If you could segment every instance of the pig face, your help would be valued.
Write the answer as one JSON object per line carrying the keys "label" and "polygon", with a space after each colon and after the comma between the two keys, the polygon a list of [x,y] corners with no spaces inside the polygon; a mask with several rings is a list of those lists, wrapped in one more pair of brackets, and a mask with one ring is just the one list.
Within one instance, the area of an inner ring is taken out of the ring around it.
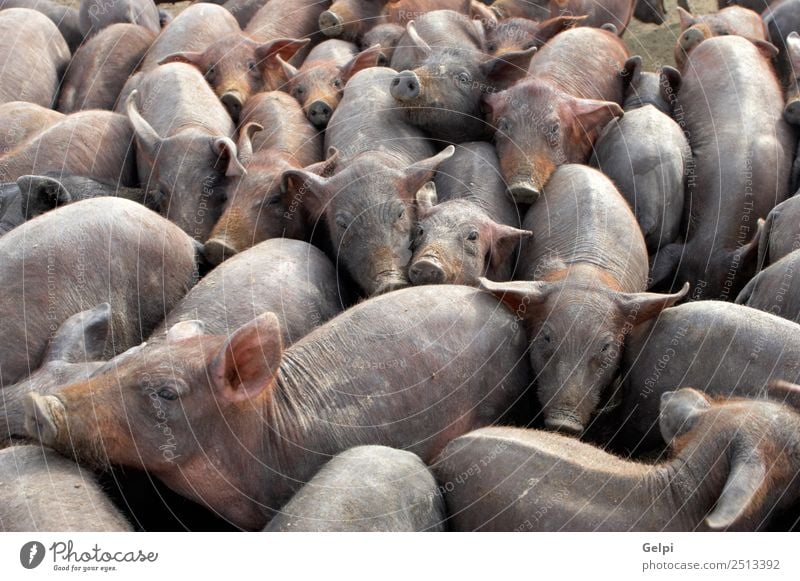
{"label": "pig face", "polygon": [[491,124],[496,128],[495,142],[503,176],[507,183],[511,194],[518,202],[531,203],[536,201],[556,167],[566,163],[585,163],[597,133],[611,119],[622,114],[622,110],[617,103],[577,98],[561,92],[544,82],[536,79],[530,79],[517,84],[505,91],[487,95],[486,102],[490,112]]}
{"label": "pig face", "polygon": [[154,196],[161,201],[161,213],[198,241],[204,241],[219,216],[219,211],[224,199],[224,175],[237,176],[246,173],[237,156],[237,148],[231,139],[225,136],[214,136],[200,130],[189,129],[167,138],[160,137],[149,123],[139,114],[136,102],[138,91],[133,91],[127,100],[127,113],[135,132],[139,152],[152,169],[146,185],[149,197]]}
{"label": "pig face", "polygon": [[393,56],[395,48],[405,32],[405,28],[397,24],[381,24],[373,28],[363,35],[360,42],[360,47],[364,50],[379,44],[380,50],[377,63],[378,66],[388,66]]}
{"label": "pig face", "polygon": [[381,51],[380,46],[374,46],[354,56],[348,63],[340,67],[332,63],[315,66],[299,70],[282,59],[280,61],[288,82],[285,88],[301,105],[306,116],[312,124],[323,129],[327,124],[340,101],[344,87],[352,76],[365,68],[377,66]]}
{"label": "pig face", "polygon": [[569,274],[567,280],[553,281],[495,283],[480,278],[480,286],[505,302],[525,325],[531,342],[530,361],[538,386],[538,397],[544,411],[545,427],[580,436],[596,410],[604,390],[616,376],[626,334],[636,325],[653,317],[686,295],[688,285],[675,295],[661,295],[650,293],[624,293],[604,290],[600,284],[589,285],[571,280]]}
{"label": "pig face", "polygon": [[505,55],[528,50],[532,48],[540,48],[554,36],[564,30],[571,28],[587,18],[583,16],[577,17],[571,16],[561,16],[540,22],[535,22],[525,18],[510,18],[501,22],[490,29],[487,35],[486,46],[487,53],[496,57],[501,57]]}
{"label": "pig face", "polygon": [[189,52],[175,53],[164,58],[158,63],[183,62],[196,66],[203,74],[234,120],[238,121],[244,103],[251,96],[259,92],[279,89],[286,82],[278,57],[288,61],[303,47],[308,43],[309,39],[278,39],[262,44],[240,34],[233,34],[222,38],[209,46],[204,52]]}
{"label": "pig face", "polygon": [[521,230],[495,222],[484,212],[467,200],[452,200],[437,206],[435,186],[430,182],[417,192],[418,221],[412,245],[413,255],[409,270],[409,276],[413,284],[452,284],[477,285],[479,277],[484,276],[502,281],[510,275],[510,261],[518,242],[522,237],[532,235],[529,231]]}
{"label": "pig face", "polygon": [[[241,450],[247,457],[262,445],[262,430],[246,430],[241,427],[263,414],[267,404],[269,388],[274,384],[282,353],[281,334],[277,316],[268,312],[240,328],[229,337],[203,335],[201,322],[193,321],[179,323],[170,329],[166,337],[134,348],[112,360],[87,380],[61,388],[54,396],[29,395],[26,401],[26,424],[29,434],[43,443],[93,466],[122,465],[146,469],[160,478],[174,490],[201,503],[210,489],[226,490],[243,475],[230,450]],[[246,525],[253,516],[235,513],[241,502],[232,499],[230,517]]]}
{"label": "pig face", "polygon": [[364,33],[374,25],[380,21],[381,14],[388,0],[334,0],[328,10],[321,13],[318,22],[320,31],[327,36],[333,38],[340,38],[354,42]]}
{"label": "pig face", "polygon": [[664,0],[637,0],[635,6],[634,15],[636,19],[642,22],[655,24],[659,25],[664,23],[666,15]]}
{"label": "pig face", "polygon": [[771,384],[768,389],[769,400],[731,399],[717,402],[695,389],[687,388],[662,394],[659,421],[661,432],[666,441],[679,453],[692,456],[710,467],[721,461],[728,465],[726,482],[713,510],[706,518],[706,523],[712,530],[753,530],[763,524],[770,514],[788,507],[797,497],[800,487],[796,477],[800,467],[797,439],[800,432],[800,387],[780,381]]}
{"label": "pig face", "polygon": [[338,258],[367,295],[378,294],[408,286],[407,269],[411,254],[411,235],[415,220],[414,194],[432,175],[439,163],[452,156],[455,149],[451,146],[438,155],[421,161],[403,170],[388,168],[384,160],[377,154],[362,155],[349,163],[347,167],[328,178],[309,171],[291,170],[284,173],[284,184],[303,194],[303,198],[312,216],[325,217],[333,246]]}

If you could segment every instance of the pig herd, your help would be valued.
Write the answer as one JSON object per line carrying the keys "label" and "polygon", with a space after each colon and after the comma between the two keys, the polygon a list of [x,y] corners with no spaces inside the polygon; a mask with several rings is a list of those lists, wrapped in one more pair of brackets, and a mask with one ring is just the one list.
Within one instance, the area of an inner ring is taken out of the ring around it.
{"label": "pig herd", "polygon": [[718,13],[697,15],[681,0],[673,63],[650,72],[621,39],[632,17],[660,25],[667,17],[663,0],[235,0],[162,10],[151,0],[83,0],[77,10],[46,0],[0,0],[0,499],[0,530],[536,531],[783,530],[797,528],[800,502],[800,203],[792,195],[800,186],[800,0],[720,0]]}

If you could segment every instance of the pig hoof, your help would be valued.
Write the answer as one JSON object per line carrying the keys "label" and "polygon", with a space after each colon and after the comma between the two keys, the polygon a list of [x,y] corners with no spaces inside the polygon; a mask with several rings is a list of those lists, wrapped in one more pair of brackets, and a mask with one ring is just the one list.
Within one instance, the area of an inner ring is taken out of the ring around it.
{"label": "pig hoof", "polygon": [[800,99],[796,99],[787,103],[784,110],[784,117],[787,122],[796,125],[800,125]]}
{"label": "pig hoof", "polygon": [[566,418],[549,418],[545,420],[545,426],[548,430],[555,431],[566,434],[578,436],[582,433],[584,428],[583,425],[572,419]]}
{"label": "pig hoof", "polygon": [[529,204],[536,202],[539,198],[541,193],[536,187],[526,183],[516,183],[509,186],[508,191],[516,203]]}
{"label": "pig hoof", "polygon": [[55,398],[51,396],[43,397],[35,393],[31,393],[26,396],[24,404],[26,413],[25,426],[29,436],[39,440],[43,445],[51,446],[55,443],[58,431],[54,420],[50,403]]}
{"label": "pig hoof", "polygon": [[224,240],[216,238],[206,242],[203,249],[203,253],[206,259],[211,265],[216,266],[222,263],[226,259],[238,253],[237,250]]}

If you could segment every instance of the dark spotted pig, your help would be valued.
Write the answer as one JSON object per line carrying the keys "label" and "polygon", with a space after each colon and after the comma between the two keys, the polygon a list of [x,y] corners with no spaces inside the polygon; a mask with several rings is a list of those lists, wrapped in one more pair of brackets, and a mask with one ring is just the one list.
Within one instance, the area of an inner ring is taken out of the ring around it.
{"label": "dark spotted pig", "polygon": [[419,457],[410,452],[379,446],[357,446],[335,456],[284,506],[266,528],[265,532],[403,532],[442,531],[445,517],[442,498],[437,492],[436,482],[428,469]]}
{"label": "dark spotted pig", "polygon": [[[57,397],[28,395],[28,430],[60,450],[91,462],[143,467],[181,494],[203,503],[241,528],[260,529],[331,456],[358,445],[371,444],[407,449],[429,464],[452,438],[498,421],[525,390],[529,380],[524,355],[527,343],[512,314],[486,294],[461,286],[407,288],[366,301],[336,317],[284,351],[277,316],[266,313],[228,336],[194,335],[172,343],[151,343],[122,359],[113,370],[59,390]],[[153,429],[153,393],[168,419],[175,448],[167,459],[157,447],[165,434]],[[446,363],[440,360],[443,349],[452,354]],[[142,390],[142,374],[148,372],[147,389]]]}
{"label": "dark spotted pig", "polygon": [[[715,401],[689,387],[660,395],[660,432],[673,449],[668,460],[651,465],[620,458],[588,444],[541,431],[506,428],[485,428],[455,439],[446,447],[433,467],[449,513],[448,527],[457,531],[752,531],[766,528],[792,506],[798,495],[797,474],[800,462],[794,451],[800,431],[800,410],[781,403],[786,395],[775,388],[772,402],[735,399]],[[796,400],[800,392],[796,387],[792,397]]]}
{"label": "dark spotted pig", "polygon": [[639,324],[658,315],[686,294],[687,287],[673,295],[645,293],[648,261],[644,240],[630,209],[611,181],[600,172],[586,166],[569,164],[556,169],[541,201],[530,207],[522,227],[535,233],[523,242],[515,278],[519,282],[495,283],[481,278],[481,286],[503,300],[529,332],[531,366],[537,378],[539,401],[543,407],[545,427],[573,434],[581,434],[599,405],[606,389],[616,377],[628,333]]}

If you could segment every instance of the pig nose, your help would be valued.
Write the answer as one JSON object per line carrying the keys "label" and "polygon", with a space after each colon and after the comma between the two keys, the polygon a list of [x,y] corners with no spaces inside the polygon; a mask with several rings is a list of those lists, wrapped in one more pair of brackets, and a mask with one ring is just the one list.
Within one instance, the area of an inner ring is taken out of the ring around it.
{"label": "pig nose", "polygon": [[786,121],[792,124],[800,125],[800,98],[798,98],[788,102],[785,107],[784,112],[784,117]]}
{"label": "pig nose", "polygon": [[32,392],[27,395],[24,402],[25,410],[25,427],[27,432],[30,437],[37,439],[43,444],[47,446],[53,446],[57,440],[58,430],[54,416],[54,412],[58,413],[63,416],[64,412],[63,406],[58,398],[51,396],[41,396]]}
{"label": "pig nose", "polygon": [[702,31],[696,28],[689,28],[681,35],[679,43],[681,48],[687,53],[696,46],[706,39]]}
{"label": "pig nose", "polygon": [[214,238],[207,241],[203,248],[203,253],[206,259],[211,265],[216,266],[220,264],[226,259],[234,255],[238,252],[227,240],[220,238]]}
{"label": "pig nose", "polygon": [[341,35],[343,30],[343,23],[340,17],[336,14],[330,11],[323,11],[318,18],[318,24],[322,33],[330,37],[337,37]]}
{"label": "pig nose", "polygon": [[418,260],[414,263],[409,270],[409,274],[412,284],[416,285],[431,284],[441,284],[444,280],[444,272],[440,264],[435,258],[429,257]]}
{"label": "pig nose", "polygon": [[579,436],[583,432],[584,428],[582,424],[572,418],[566,417],[558,417],[554,418],[549,418],[545,419],[545,427],[549,430],[575,436]]}
{"label": "pig nose", "polygon": [[404,71],[397,74],[392,81],[390,89],[391,95],[396,99],[400,101],[405,101],[412,100],[418,97],[420,93],[420,84],[419,79],[413,71]]}
{"label": "pig nose", "polygon": [[312,123],[314,125],[318,127],[323,127],[327,125],[332,113],[332,109],[328,104],[321,100],[317,100],[310,105],[309,110],[309,119]]}
{"label": "pig nose", "polygon": [[220,99],[234,121],[238,122],[243,104],[242,96],[238,92],[230,91],[223,94]]}
{"label": "pig nose", "polygon": [[511,184],[508,188],[509,193],[516,202],[529,204],[537,201],[541,194],[540,189],[535,186],[530,182],[526,181],[519,181]]}

